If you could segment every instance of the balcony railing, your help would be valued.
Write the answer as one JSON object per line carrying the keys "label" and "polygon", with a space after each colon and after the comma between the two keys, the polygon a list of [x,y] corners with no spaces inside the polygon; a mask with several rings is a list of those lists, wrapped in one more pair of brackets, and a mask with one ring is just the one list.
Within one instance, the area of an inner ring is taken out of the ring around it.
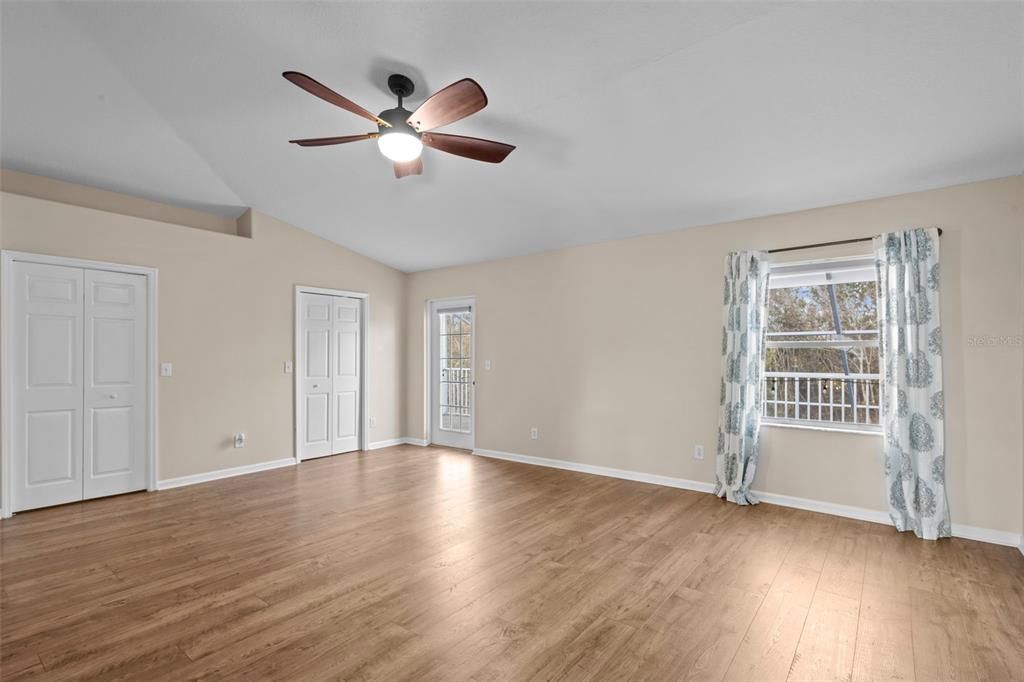
{"label": "balcony railing", "polygon": [[771,421],[788,422],[804,424],[809,422],[818,425],[855,425],[861,427],[877,427],[880,422],[880,377],[876,374],[814,373],[788,372],[765,372],[763,388],[763,417]]}
{"label": "balcony railing", "polygon": [[472,369],[466,368],[443,367],[448,362],[457,362],[463,359],[454,359],[442,358],[442,367],[440,371],[439,399],[440,419],[439,425],[442,430],[465,433],[469,433],[471,429],[472,391],[473,384]]}

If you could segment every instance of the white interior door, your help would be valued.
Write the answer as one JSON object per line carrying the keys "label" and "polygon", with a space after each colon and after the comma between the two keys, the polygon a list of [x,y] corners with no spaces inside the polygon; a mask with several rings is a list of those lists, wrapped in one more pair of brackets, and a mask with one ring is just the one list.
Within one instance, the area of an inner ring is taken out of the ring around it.
{"label": "white interior door", "polygon": [[308,459],[357,450],[360,446],[361,406],[361,325],[362,305],[359,299],[324,294],[302,293],[299,298],[300,310],[299,321],[300,327],[298,356],[299,386],[298,406],[299,459]]}
{"label": "white interior door", "polygon": [[430,438],[432,443],[452,447],[470,449],[474,448],[474,404],[475,400],[474,343],[474,324],[473,303],[471,299],[454,301],[435,302],[430,305],[431,331],[431,417]]}
{"label": "white interior door", "polygon": [[84,274],[82,269],[29,263],[15,262],[12,268],[12,327],[10,331],[12,386],[12,433],[11,488],[14,511],[65,503],[82,499],[83,385],[83,306]]}
{"label": "white interior door", "polygon": [[331,297],[333,301],[333,372],[334,420],[332,431],[333,435],[332,452],[336,454],[353,451],[359,449],[361,349],[360,324],[361,302],[357,299],[345,297]]}
{"label": "white interior door", "polygon": [[84,270],[85,299],[84,372],[84,495],[85,499],[145,489],[147,473],[146,440],[147,363],[146,359],[147,309],[146,276],[94,270]]}
{"label": "white interior door", "polygon": [[332,297],[326,295],[305,293],[300,296],[301,311],[300,318],[301,327],[300,341],[302,345],[299,358],[300,388],[299,405],[300,459],[308,459],[332,454],[331,419],[332,376],[330,362],[332,329]]}

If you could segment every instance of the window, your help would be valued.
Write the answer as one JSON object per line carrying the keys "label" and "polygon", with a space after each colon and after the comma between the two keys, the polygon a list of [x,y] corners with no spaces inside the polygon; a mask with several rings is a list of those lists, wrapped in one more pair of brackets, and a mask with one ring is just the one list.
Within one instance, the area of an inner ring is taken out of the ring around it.
{"label": "window", "polygon": [[763,399],[763,417],[767,423],[784,423],[878,430],[880,416],[879,339],[876,305],[876,272],[872,257],[775,265],[770,269]]}
{"label": "window", "polygon": [[456,309],[446,309],[438,312],[440,326],[439,331],[439,428],[444,431],[463,433],[470,433],[472,424],[471,415],[473,377],[472,372],[472,314],[469,307]]}

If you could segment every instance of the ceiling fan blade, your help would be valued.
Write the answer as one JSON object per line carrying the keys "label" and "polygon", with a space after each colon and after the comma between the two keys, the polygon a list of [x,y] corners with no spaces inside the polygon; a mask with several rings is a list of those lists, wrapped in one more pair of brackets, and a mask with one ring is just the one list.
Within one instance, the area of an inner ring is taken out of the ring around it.
{"label": "ceiling fan blade", "polygon": [[484,108],[488,101],[483,89],[473,79],[465,78],[450,85],[432,95],[407,119],[407,123],[419,132],[431,130],[462,119]]}
{"label": "ceiling fan blade", "polygon": [[424,145],[438,150],[476,160],[492,163],[500,163],[515,149],[513,145],[472,137],[439,133],[425,133],[421,136],[421,140]]}
{"label": "ceiling fan blade", "polygon": [[378,133],[367,133],[367,134],[343,136],[332,137],[312,138],[289,140],[290,143],[305,147],[325,146],[341,144],[370,139],[374,139],[380,136]]}
{"label": "ceiling fan blade", "polygon": [[392,127],[387,123],[369,111],[363,108],[307,75],[293,71],[286,71],[281,75],[289,81],[310,93],[324,100],[350,112],[363,117],[385,127]]}
{"label": "ceiling fan blade", "polygon": [[395,162],[394,166],[395,178],[400,179],[409,175],[418,175],[422,174],[423,166],[421,156],[411,161],[405,162]]}

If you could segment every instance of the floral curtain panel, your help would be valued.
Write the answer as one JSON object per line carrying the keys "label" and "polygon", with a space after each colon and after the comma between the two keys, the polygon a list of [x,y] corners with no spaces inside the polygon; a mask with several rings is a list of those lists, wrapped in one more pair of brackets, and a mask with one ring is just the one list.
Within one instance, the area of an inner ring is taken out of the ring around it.
{"label": "floral curtain panel", "polygon": [[755,504],[759,501],[750,492],[758,457],[763,363],[768,282],[767,254],[763,252],[734,252],[727,256],[725,264],[724,299],[724,318],[722,342],[722,372],[715,494],[737,504]]}
{"label": "floral curtain panel", "polygon": [[874,241],[879,287],[878,306],[881,360],[883,374],[882,393],[885,463],[890,514],[896,528],[901,531],[911,530],[919,537],[932,540],[951,535],[945,480],[944,409],[942,382],[942,335],[940,322],[939,241],[937,229],[929,228],[883,234]]}

